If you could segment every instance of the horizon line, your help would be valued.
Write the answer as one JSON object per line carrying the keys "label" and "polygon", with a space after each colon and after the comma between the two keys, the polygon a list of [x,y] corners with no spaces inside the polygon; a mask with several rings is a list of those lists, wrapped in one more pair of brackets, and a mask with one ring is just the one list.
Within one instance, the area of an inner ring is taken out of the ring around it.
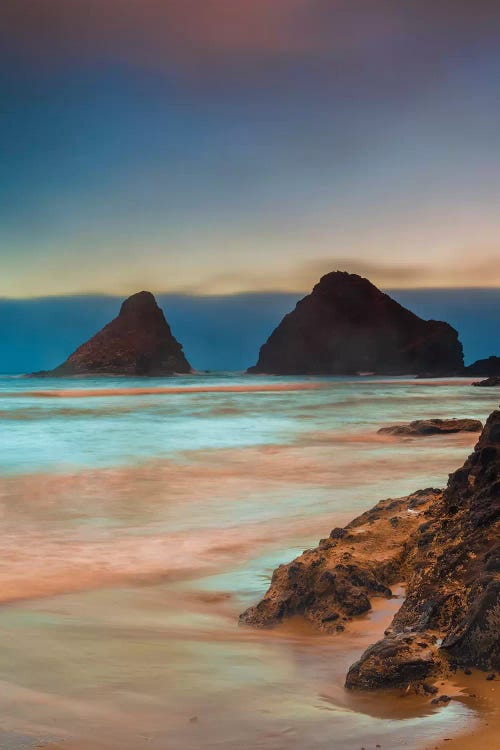
{"label": "horizon line", "polygon": [[[199,293],[187,291],[140,289],[134,291],[114,292],[96,291],[74,291],[62,293],[54,293],[20,296],[0,295],[0,302],[33,301],[39,300],[102,297],[113,299],[125,299],[141,291],[149,291],[156,296],[170,296],[201,299],[222,299],[247,296],[270,295],[282,296],[295,295],[306,295],[311,293],[312,289],[272,289],[252,290],[222,293]],[[397,286],[381,286],[380,290],[387,292],[412,291],[460,291],[469,290],[500,291],[500,285],[456,285],[445,286],[441,285]]]}

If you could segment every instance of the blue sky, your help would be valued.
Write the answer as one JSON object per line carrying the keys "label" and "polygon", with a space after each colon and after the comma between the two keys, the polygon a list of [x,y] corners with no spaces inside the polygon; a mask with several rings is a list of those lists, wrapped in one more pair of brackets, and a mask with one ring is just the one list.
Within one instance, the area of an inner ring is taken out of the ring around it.
{"label": "blue sky", "polygon": [[126,295],[140,288],[202,296],[274,291],[304,294],[323,273],[339,267],[362,273],[384,287],[499,287],[500,100],[498,96],[500,8],[497,2],[362,0],[252,0],[71,0],[12,0],[4,10],[0,32],[2,178],[0,182],[0,297],[20,298],[93,292]]}

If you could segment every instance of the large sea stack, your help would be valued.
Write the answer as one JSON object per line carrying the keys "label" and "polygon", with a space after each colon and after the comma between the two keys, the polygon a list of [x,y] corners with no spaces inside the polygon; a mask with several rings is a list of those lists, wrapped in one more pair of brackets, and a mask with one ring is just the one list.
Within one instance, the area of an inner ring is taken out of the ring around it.
{"label": "large sea stack", "polygon": [[451,474],[445,491],[433,489],[421,490],[405,498],[385,500],[343,528],[335,528],[315,549],[307,550],[294,561],[275,570],[270,587],[262,601],[242,614],[241,622],[259,627],[270,627],[293,615],[302,615],[320,629],[329,632],[344,631],[353,617],[369,611],[374,597],[391,596],[391,586],[403,580],[406,584],[406,597],[384,638],[366,651],[347,675],[346,687],[368,689],[414,684],[420,688],[425,680],[437,678],[457,666],[500,669],[500,411],[494,411],[490,416],[472,453],[461,468]]}
{"label": "large sea stack", "polygon": [[181,344],[175,339],[166,320],[153,295],[146,291],[142,291],[124,300],[118,316],[79,348],[60,366],[44,375],[64,376],[92,374],[143,376],[167,376],[176,373],[190,373],[191,368],[183,352]]}
{"label": "large sea stack", "polygon": [[364,372],[389,375],[408,374],[447,375],[460,374],[463,369],[463,350],[456,331],[447,323],[431,320],[425,321],[376,288],[370,281],[357,275],[336,271],[323,276],[311,293],[300,301],[292,312],[286,315],[261,349],[258,363],[249,369],[249,373],[266,373],[280,375],[350,375]]}

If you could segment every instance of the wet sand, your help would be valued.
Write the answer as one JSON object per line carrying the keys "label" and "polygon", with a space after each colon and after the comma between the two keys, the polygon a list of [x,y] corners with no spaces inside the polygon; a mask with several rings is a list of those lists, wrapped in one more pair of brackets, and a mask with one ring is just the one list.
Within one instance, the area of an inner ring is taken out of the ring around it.
{"label": "wet sand", "polygon": [[[344,691],[338,679],[332,682],[323,695],[325,700],[349,709],[385,716],[389,720],[397,720],[409,715],[423,715],[431,709],[444,718],[459,705],[466,707],[468,719],[465,723],[462,718],[462,732],[456,736],[457,727],[448,719],[444,724],[440,740],[438,735],[420,745],[420,750],[444,750],[451,748],[458,750],[480,750],[497,747],[500,734],[500,676],[490,683],[483,672],[476,671],[470,676],[459,671],[451,681],[438,681],[439,694],[447,694],[453,698],[449,704],[435,708],[430,705],[430,698],[423,698],[411,695],[402,697],[401,693],[392,692],[384,695],[358,694]],[[388,624],[397,604],[397,600],[388,603],[378,599],[371,615],[355,622],[350,635],[341,636],[348,659],[358,638],[369,640],[375,639]],[[121,750],[114,740],[88,739],[80,741],[65,739],[47,743],[37,743],[32,747],[46,750]],[[304,643],[318,635],[298,617],[272,633],[268,634],[270,638],[285,637]],[[402,734],[395,740],[401,744],[385,743],[375,729],[364,747],[415,747],[411,736]],[[286,736],[271,747],[283,750],[296,747],[293,732],[290,733],[290,745]],[[335,750],[358,750],[359,744],[343,740],[340,744],[334,744]],[[202,717],[194,716],[187,720],[192,726],[202,722]],[[14,744],[4,750],[16,750]],[[252,745],[244,744],[237,747],[248,748]],[[396,593],[402,596],[402,590],[398,588]],[[190,750],[192,746],[189,742],[185,747]]]}
{"label": "wet sand", "polygon": [[[422,746],[422,750],[488,750],[498,746],[500,737],[500,692],[499,688],[486,687],[484,675],[479,675],[469,683],[462,685],[465,692],[463,697],[457,698],[463,701],[475,705],[475,710],[479,710],[479,715],[473,722],[474,728],[457,737],[452,735],[436,742],[428,743]],[[113,750],[109,745],[65,742],[38,746],[44,750]],[[475,693],[476,698],[468,697],[471,692]]]}
{"label": "wet sand", "polygon": [[[50,616],[54,624],[50,630],[42,623],[35,634],[39,642],[30,648],[38,658],[25,657],[26,644],[17,648],[16,685],[4,682],[1,687],[4,709],[2,728],[14,734],[30,734],[38,739],[19,748],[41,747],[62,750],[194,750],[209,748],[225,750],[293,750],[330,747],[335,737],[335,750],[357,750],[378,744],[389,750],[418,746],[414,735],[434,737],[464,728],[470,723],[477,707],[454,702],[445,708],[432,706],[425,696],[350,692],[343,688],[346,669],[373,640],[379,638],[401,603],[402,589],[394,586],[395,599],[376,599],[371,613],[352,622],[349,632],[336,636],[321,635],[300,617],[265,633],[234,625],[238,605],[227,591],[216,591],[196,580],[192,585],[178,584],[135,590],[92,592],[4,608],[4,641],[9,648],[27,619]],[[237,670],[257,670],[254,685],[234,678],[224,701],[211,666],[212,658],[229,660]],[[194,648],[205,668],[198,670],[197,696],[185,682],[185,675],[192,673],[185,652]],[[127,670],[109,681],[109,676],[123,658],[127,658]],[[35,680],[31,689],[21,687],[28,669]],[[358,717],[354,736],[348,728],[353,717]],[[173,595],[176,600],[176,614],[168,616]],[[3,743],[2,750],[18,750],[16,744]],[[41,649],[48,655],[40,660]]]}
{"label": "wet sand", "polygon": [[455,681],[454,690],[448,692],[448,686],[443,686],[443,692],[450,695],[455,693],[456,699],[471,707],[477,714],[476,719],[472,721],[472,726],[457,736],[452,733],[442,737],[441,741],[424,745],[421,750],[489,750],[500,746],[500,678],[497,674],[495,681],[487,681],[484,673],[475,671],[472,675],[468,676],[458,672]]}
{"label": "wet sand", "polygon": [[[393,600],[376,599],[372,613],[353,622],[351,631],[338,638],[321,636],[307,623],[300,618],[295,618],[277,629],[263,633],[241,628],[219,634],[221,645],[229,649],[227,635],[234,641],[257,645],[263,641],[293,650],[300,665],[301,677],[298,672],[293,679],[314,683],[319,691],[318,699],[323,708],[314,721],[321,727],[310,747],[322,746],[329,733],[329,714],[333,721],[340,711],[348,715],[352,712],[374,717],[366,725],[364,742],[369,746],[369,739],[383,744],[384,721],[392,723],[396,728],[398,723],[433,713],[438,717],[438,711],[430,710],[427,699],[411,695],[403,698],[398,694],[385,695],[352,693],[343,689],[344,668],[371,639],[379,637],[400,604],[403,593],[401,587],[395,587],[396,596]],[[234,720],[225,712],[217,718],[227,734],[235,733],[235,739],[227,743],[222,736],[211,736],[210,713],[215,707],[207,696],[207,704],[194,708],[184,707],[180,721],[166,710],[161,719],[146,704],[141,711],[143,732],[138,732],[135,725],[139,714],[128,715],[124,712],[104,706],[89,713],[90,724],[85,739],[77,740],[74,734],[46,743],[38,741],[35,746],[50,750],[129,750],[179,748],[197,750],[202,747],[250,750],[255,747],[285,750],[303,748],[303,737],[311,734],[310,721],[297,710],[297,717],[278,715],[272,726],[261,712],[262,730],[258,726],[260,712],[255,713],[254,698],[246,705],[237,706]],[[191,597],[184,595],[184,606],[193,613],[201,607],[207,614],[219,609],[219,596],[193,592]],[[61,696],[58,701],[65,704],[68,711],[89,712],[90,706],[84,702]],[[29,705],[46,701],[50,697],[21,690],[18,697]],[[404,746],[405,736],[395,728],[389,741],[385,740],[385,747],[398,748]],[[336,750],[353,749],[358,746],[347,735],[335,743]],[[203,631],[196,636],[209,642],[218,634]],[[246,725],[243,734],[239,734],[233,723],[243,721]],[[231,603],[226,599],[224,605],[228,619],[232,617]],[[270,693],[267,682],[255,690]],[[169,638],[182,638],[182,633],[171,631]],[[159,739],[159,725],[167,741]],[[287,703],[290,698],[285,693],[280,699]],[[377,726],[375,716],[383,721]],[[100,731],[97,725],[105,720]]]}

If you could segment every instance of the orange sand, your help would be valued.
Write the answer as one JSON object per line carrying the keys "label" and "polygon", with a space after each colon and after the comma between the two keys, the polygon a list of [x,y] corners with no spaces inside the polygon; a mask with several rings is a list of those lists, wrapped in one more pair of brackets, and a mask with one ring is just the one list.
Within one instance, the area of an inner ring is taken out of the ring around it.
{"label": "orange sand", "polygon": [[[500,676],[493,681],[486,680],[486,674],[482,672],[477,672],[468,677],[458,672],[455,684],[455,691],[457,683],[461,692],[461,699],[478,712],[479,716],[478,722],[465,733],[454,737],[452,733],[444,736],[437,742],[425,745],[421,750],[490,750],[500,746]],[[445,686],[443,692],[452,695],[454,691]]]}

